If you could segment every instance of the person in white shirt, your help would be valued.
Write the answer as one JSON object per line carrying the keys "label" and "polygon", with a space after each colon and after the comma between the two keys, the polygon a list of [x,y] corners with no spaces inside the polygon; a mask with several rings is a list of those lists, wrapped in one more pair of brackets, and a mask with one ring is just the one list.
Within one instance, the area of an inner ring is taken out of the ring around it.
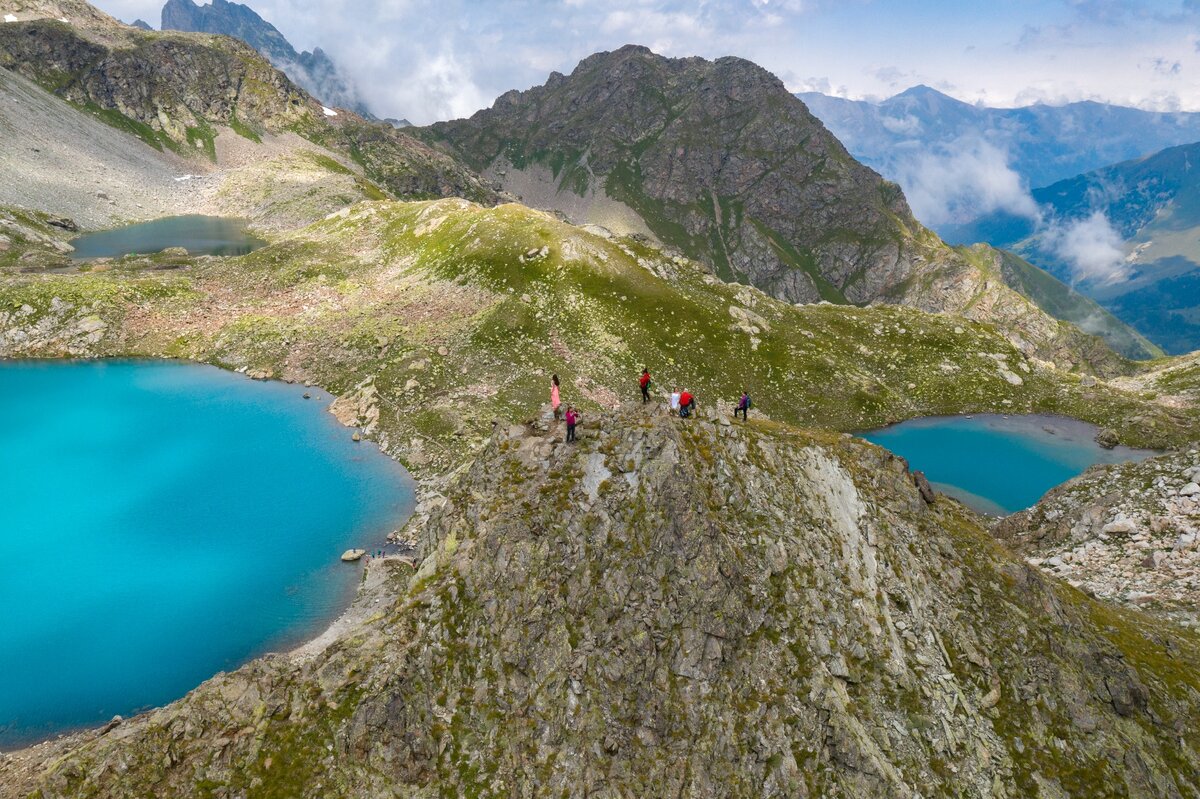
{"label": "person in white shirt", "polygon": [[670,409],[673,414],[678,414],[680,407],[680,402],[681,392],[677,387],[670,396]]}

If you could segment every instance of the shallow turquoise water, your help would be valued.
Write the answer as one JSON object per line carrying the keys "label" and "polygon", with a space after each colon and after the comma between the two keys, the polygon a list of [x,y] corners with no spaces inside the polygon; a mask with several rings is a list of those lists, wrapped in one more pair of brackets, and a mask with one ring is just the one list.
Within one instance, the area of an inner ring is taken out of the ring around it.
{"label": "shallow turquoise water", "polygon": [[862,437],[907,459],[913,470],[924,471],[935,487],[982,512],[995,515],[1013,513],[1036,504],[1047,491],[1075,477],[1093,465],[1143,459],[1155,453],[1122,447],[1107,451],[1093,441],[1097,428],[1074,420],[1044,416],[1003,416],[982,415],[971,417],[935,417],[918,419],[863,434]]}
{"label": "shallow turquoise water", "polygon": [[0,363],[0,718],[0,747],[8,748],[73,727],[97,723],[178,698],[220,670],[228,670],[264,652],[288,648],[313,635],[334,619],[352,598],[362,567],[339,562],[340,554],[349,547],[378,548],[411,511],[412,485],[401,467],[367,443],[357,444],[325,409],[330,397],[310,389],[315,398],[305,402],[302,387],[255,381],[210,367],[151,361]]}
{"label": "shallow turquoise water", "polygon": [[131,254],[153,254],[172,247],[183,247],[192,255],[215,255],[226,256],[243,255],[263,246],[267,243],[249,233],[244,220],[196,215],[187,215],[164,218],[111,230],[87,234],[70,241],[75,250],[73,257],[80,259],[108,257],[113,258]]}

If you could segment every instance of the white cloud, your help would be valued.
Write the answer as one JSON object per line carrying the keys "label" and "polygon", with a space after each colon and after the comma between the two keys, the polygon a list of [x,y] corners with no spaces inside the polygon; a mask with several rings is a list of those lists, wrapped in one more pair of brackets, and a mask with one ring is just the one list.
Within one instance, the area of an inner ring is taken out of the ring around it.
{"label": "white cloud", "polygon": [[893,133],[910,136],[917,136],[922,130],[922,124],[919,118],[911,115],[906,115],[902,117],[882,116],[880,121],[884,128]]}
{"label": "white cloud", "polygon": [[1045,241],[1071,267],[1073,279],[1077,282],[1089,282],[1101,285],[1123,282],[1130,277],[1130,267],[1126,260],[1121,236],[1102,211],[1098,210],[1086,218],[1053,224],[1044,234]]}
{"label": "white cloud", "polygon": [[917,150],[914,156],[898,163],[898,181],[904,189],[915,214],[923,223],[936,227],[944,224],[965,222],[987,213],[1000,211],[1033,219],[1039,218],[1039,210],[1020,176],[1009,166],[1007,152],[980,138],[964,138],[934,150]]}

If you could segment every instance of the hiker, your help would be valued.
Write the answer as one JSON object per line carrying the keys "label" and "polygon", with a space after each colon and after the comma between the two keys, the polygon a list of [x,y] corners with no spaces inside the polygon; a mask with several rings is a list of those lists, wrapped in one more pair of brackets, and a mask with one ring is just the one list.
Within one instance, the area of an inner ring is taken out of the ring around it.
{"label": "hiker", "polygon": [[561,404],[560,393],[560,383],[558,375],[554,374],[552,377],[552,383],[550,395],[551,397],[551,403],[554,420],[558,421],[560,417],[560,408]]}
{"label": "hiker", "polygon": [[747,392],[743,389],[743,393],[735,410],[734,415],[736,419],[739,412],[741,413],[744,421],[748,421],[748,411],[751,406],[751,400]]}
{"label": "hiker", "polygon": [[683,418],[689,418],[696,408],[696,402],[694,396],[686,390],[683,390],[680,395],[680,406],[679,415]]}
{"label": "hiker", "polygon": [[670,395],[670,412],[674,415],[678,415],[680,411],[680,406],[681,394],[680,390],[677,386]]}
{"label": "hiker", "polygon": [[651,378],[648,368],[644,368],[641,376],[639,382],[642,398],[644,404],[650,401],[650,393],[649,393]]}
{"label": "hiker", "polygon": [[568,443],[576,441],[576,427],[579,416],[571,406],[567,406],[565,417],[567,428],[567,432],[565,441]]}

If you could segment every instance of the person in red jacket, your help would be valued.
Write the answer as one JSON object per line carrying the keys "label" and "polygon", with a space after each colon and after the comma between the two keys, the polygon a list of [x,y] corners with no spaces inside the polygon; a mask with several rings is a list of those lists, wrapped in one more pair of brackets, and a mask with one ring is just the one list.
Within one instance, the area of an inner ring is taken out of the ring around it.
{"label": "person in red jacket", "polygon": [[683,390],[680,395],[680,416],[685,418],[690,416],[696,407],[696,402],[694,396],[686,390]]}
{"label": "person in red jacket", "polygon": [[646,403],[650,401],[650,397],[649,390],[651,382],[651,377],[648,368],[644,368],[641,376],[639,382],[643,403]]}

